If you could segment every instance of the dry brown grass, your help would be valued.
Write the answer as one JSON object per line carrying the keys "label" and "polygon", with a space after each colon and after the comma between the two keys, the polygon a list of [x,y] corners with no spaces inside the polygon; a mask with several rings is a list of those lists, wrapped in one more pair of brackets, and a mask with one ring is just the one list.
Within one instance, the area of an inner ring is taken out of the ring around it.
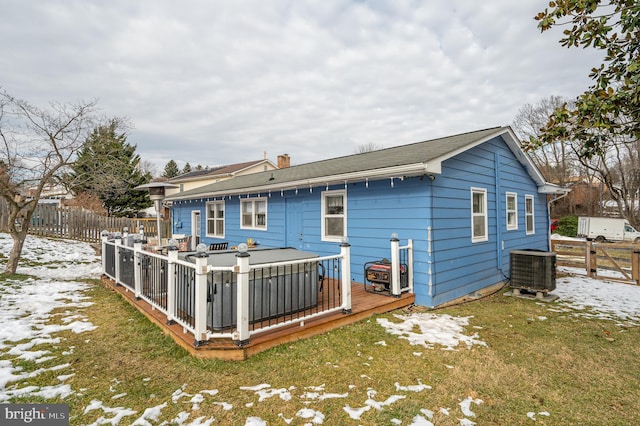
{"label": "dry brown grass", "polygon": [[[148,408],[167,403],[155,425],[173,420],[181,412],[190,412],[190,422],[199,416],[214,417],[217,424],[245,424],[247,417],[257,416],[272,424],[285,424],[282,416],[294,419],[292,425],[310,422],[295,415],[301,408],[310,408],[324,414],[324,424],[391,424],[392,419],[399,419],[406,425],[423,409],[434,411],[433,423],[437,425],[457,425],[463,416],[459,404],[465,397],[480,398],[484,403],[470,407],[477,415],[470,419],[482,425],[516,425],[533,423],[525,413],[549,411],[550,417],[538,416],[536,424],[556,425],[579,424],[640,424],[640,362],[640,332],[638,327],[618,327],[613,322],[579,318],[568,312],[551,312],[548,305],[498,294],[480,301],[435,311],[456,316],[473,316],[467,334],[477,333],[487,346],[463,347],[456,351],[418,347],[389,334],[372,319],[309,339],[278,347],[241,362],[193,359],[114,292],[97,285],[90,292],[94,303],[83,312],[98,329],[81,334],[67,333],[62,344],[49,347],[59,358],[38,366],[23,361],[22,366],[27,370],[60,364],[60,358],[71,364],[76,376],[67,381],[76,392],[61,402],[70,404],[73,425],[90,424],[106,413],[96,410],[83,414],[90,401],[99,400],[106,406],[131,408],[139,414],[123,418],[121,425],[130,424]],[[360,421],[350,420],[343,407],[363,407],[372,390],[376,391],[374,400],[383,401],[394,394],[406,397],[379,410],[372,409],[363,414]],[[240,388],[266,383],[273,389],[288,389],[290,401],[274,396],[261,401],[255,392]],[[205,400],[192,412],[191,396],[172,402],[172,394],[183,387],[191,395],[207,390],[218,390],[216,395],[201,394]],[[310,387],[323,385],[326,393],[349,394],[345,397],[320,400],[304,399]],[[20,385],[48,385],[56,383],[58,372],[37,376]],[[433,389],[416,392],[397,391],[395,384],[417,385],[420,381]],[[221,402],[232,404],[232,410],[225,410]],[[73,355],[60,355],[72,346]],[[26,396],[21,402],[40,402]],[[449,408],[449,416],[438,411],[442,408]]]}

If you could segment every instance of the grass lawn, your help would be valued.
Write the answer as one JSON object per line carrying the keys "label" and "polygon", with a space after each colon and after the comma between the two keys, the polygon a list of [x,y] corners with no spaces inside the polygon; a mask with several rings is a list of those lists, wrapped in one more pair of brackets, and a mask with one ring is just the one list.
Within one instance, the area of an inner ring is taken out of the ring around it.
{"label": "grass lawn", "polygon": [[[455,350],[416,346],[385,331],[376,318],[399,321],[390,313],[309,339],[278,347],[241,362],[193,359],[125,301],[96,281],[88,292],[94,303],[79,310],[97,329],[78,334],[66,331],[57,345],[39,345],[37,349],[50,350],[55,358],[38,364],[28,360],[16,361],[7,351],[0,357],[31,371],[68,363],[74,375],[63,379],[75,391],[64,399],[45,401],[70,404],[72,426],[90,424],[114,417],[113,408],[127,409],[138,412],[121,418],[120,425],[131,424],[149,408],[158,407],[157,419],[149,413],[146,424],[168,424],[189,414],[186,425],[203,416],[220,424],[244,425],[253,416],[272,424],[352,424],[357,425],[410,424],[419,414],[437,425],[458,425],[465,416],[479,425],[508,425],[533,424],[532,415],[536,424],[557,425],[640,425],[640,327],[618,325],[613,321],[586,319],[558,306],[499,294],[468,304],[428,312],[470,318],[463,334],[476,336],[487,345],[462,345]],[[60,383],[59,376],[67,371],[47,371],[6,387],[47,386]],[[379,406],[362,413],[359,420],[351,418],[345,407],[356,410],[373,405]],[[469,397],[475,401],[469,405],[475,416],[466,416],[460,403]],[[46,402],[27,394],[10,402]],[[396,312],[396,314],[427,313],[423,308]]]}

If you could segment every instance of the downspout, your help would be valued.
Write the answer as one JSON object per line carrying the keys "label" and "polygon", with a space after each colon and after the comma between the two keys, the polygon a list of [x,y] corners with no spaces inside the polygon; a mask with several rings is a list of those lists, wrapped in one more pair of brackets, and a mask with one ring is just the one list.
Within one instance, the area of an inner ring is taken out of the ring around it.
{"label": "downspout", "polygon": [[501,223],[502,213],[500,208],[501,196],[501,188],[500,184],[501,180],[501,165],[500,156],[498,152],[494,153],[495,163],[494,171],[495,175],[496,201],[496,245],[497,269],[504,274],[502,264],[502,252],[504,249],[502,238],[502,228]]}
{"label": "downspout", "polygon": [[433,306],[434,288],[433,278],[434,273],[433,269],[434,265],[433,243],[433,231],[432,227],[433,223],[433,205],[434,187],[433,182],[436,176],[428,175],[429,181],[429,195],[427,199],[428,204],[427,209],[429,213],[429,219],[427,222],[427,263],[428,271],[427,269],[428,283],[428,294],[431,299],[431,303]]}
{"label": "downspout", "polygon": [[[551,203],[553,203],[567,196],[569,192],[565,192],[559,196],[555,197],[550,200],[549,199],[548,208],[549,209]],[[550,214],[550,209],[548,213]]]}
{"label": "downspout", "polygon": [[[547,216],[550,224],[551,219],[550,212],[550,205],[555,202],[567,196],[569,192],[567,191],[558,196],[556,196],[550,199],[547,204]],[[550,226],[547,227],[548,239],[548,250],[552,249],[551,248],[551,231]]]}

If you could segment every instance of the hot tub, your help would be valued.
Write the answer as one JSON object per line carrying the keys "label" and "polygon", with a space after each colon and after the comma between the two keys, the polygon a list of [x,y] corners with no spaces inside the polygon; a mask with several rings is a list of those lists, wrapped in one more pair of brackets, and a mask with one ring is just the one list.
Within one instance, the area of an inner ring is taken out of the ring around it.
{"label": "hot tub", "polygon": [[[252,268],[249,274],[249,321],[253,323],[292,314],[317,306],[318,301],[319,271],[320,267],[317,254],[290,248],[258,248],[249,251]],[[219,330],[235,326],[237,314],[237,274],[227,271],[213,271],[208,274],[207,319],[207,324],[210,329]],[[232,266],[237,264],[236,251],[209,252],[208,264],[214,266]],[[266,266],[273,263],[298,261],[305,260],[304,262],[277,266]],[[189,253],[184,257],[193,261]]]}

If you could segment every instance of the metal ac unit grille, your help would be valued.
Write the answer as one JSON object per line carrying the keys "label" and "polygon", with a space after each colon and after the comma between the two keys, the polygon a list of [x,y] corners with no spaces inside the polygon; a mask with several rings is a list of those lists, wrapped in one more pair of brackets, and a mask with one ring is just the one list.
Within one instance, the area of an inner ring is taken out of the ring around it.
{"label": "metal ac unit grille", "polygon": [[546,292],[554,290],[556,286],[555,280],[556,276],[556,254],[552,252],[547,252],[531,250],[515,250],[510,252],[510,287],[538,292]]}

